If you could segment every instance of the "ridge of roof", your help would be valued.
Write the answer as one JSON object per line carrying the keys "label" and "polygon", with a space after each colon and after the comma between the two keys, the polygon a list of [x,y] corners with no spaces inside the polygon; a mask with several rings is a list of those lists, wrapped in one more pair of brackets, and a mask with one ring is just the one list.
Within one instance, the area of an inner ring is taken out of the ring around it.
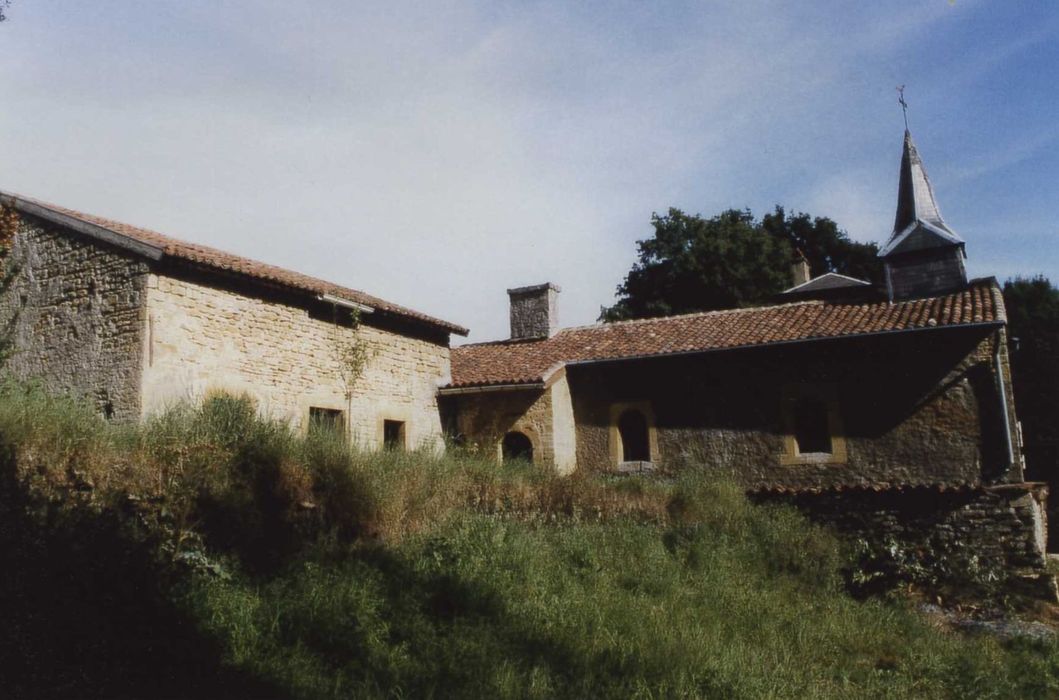
{"label": "ridge of roof", "polygon": [[787,306],[826,303],[820,300],[797,300],[778,304],[726,309],[718,309],[665,316],[623,320],[619,321],[599,322],[577,326],[563,327],[550,337],[528,338],[513,338],[501,339],[462,344],[458,348],[470,348],[488,346],[527,345],[546,342],[568,332],[603,330],[614,327],[663,322],[670,320],[687,319],[711,315],[731,314]]}
{"label": "ridge of roof", "polygon": [[578,326],[572,326],[561,329],[555,335],[568,331],[579,331],[662,322],[666,321],[690,319],[714,315],[731,315],[790,306],[821,304],[827,303],[821,300],[800,300],[782,303],[724,309],[718,309],[680,314],[607,322],[600,322]]}
{"label": "ridge of roof", "polygon": [[811,285],[827,280],[835,278],[855,284],[843,285],[852,287],[861,286],[871,286],[870,282],[838,273],[830,271],[813,278],[805,282],[787,289],[782,292],[782,294],[794,293],[800,290],[804,290],[812,289]]}
{"label": "ridge of roof", "polygon": [[470,332],[466,328],[387,301],[373,295],[292,270],[253,259],[206,245],[184,241],[153,230],[78,211],[33,198],[0,190],[0,201],[32,215],[48,217],[51,213],[53,222],[65,227],[78,223],[86,225],[80,232],[126,248],[135,253],[157,260],[166,256],[199,265],[316,294],[342,297],[392,315],[403,317],[465,337]]}

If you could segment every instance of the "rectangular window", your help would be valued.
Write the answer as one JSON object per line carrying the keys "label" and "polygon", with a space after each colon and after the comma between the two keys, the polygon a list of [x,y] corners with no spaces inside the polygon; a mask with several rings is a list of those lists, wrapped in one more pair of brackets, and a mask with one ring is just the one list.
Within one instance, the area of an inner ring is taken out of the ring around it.
{"label": "rectangular window", "polygon": [[814,453],[832,454],[832,442],[829,424],[829,409],[825,402],[816,398],[802,397],[797,401],[794,419],[794,436],[799,454]]}
{"label": "rectangular window", "polygon": [[405,421],[384,420],[383,425],[383,445],[386,450],[399,450],[405,448]]}
{"label": "rectangular window", "polygon": [[801,383],[784,387],[781,396],[784,449],[780,456],[780,463],[788,465],[821,463],[826,464],[847,462],[846,442],[843,435],[836,387],[824,384]]}
{"label": "rectangular window", "polygon": [[326,431],[338,435],[344,435],[344,412],[340,410],[320,407],[309,407],[309,427],[310,431]]}

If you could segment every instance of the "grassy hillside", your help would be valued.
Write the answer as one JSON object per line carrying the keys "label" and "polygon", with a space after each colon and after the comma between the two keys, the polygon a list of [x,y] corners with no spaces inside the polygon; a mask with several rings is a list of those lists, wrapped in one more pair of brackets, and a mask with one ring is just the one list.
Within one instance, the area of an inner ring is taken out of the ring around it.
{"label": "grassy hillside", "polygon": [[0,650],[5,687],[14,696],[521,697],[716,697],[720,698],[1049,697],[1059,696],[1059,645],[965,636],[932,626],[898,596],[857,601],[846,593],[841,573],[845,560],[840,544],[787,509],[753,506],[734,488],[690,471],[674,483],[578,476],[564,480],[526,467],[503,469],[469,454],[363,454],[326,435],[296,436],[284,425],[258,419],[250,402],[223,396],[173,410],[139,428],[106,425],[84,407],[11,382],[0,385],[0,613],[5,621]]}

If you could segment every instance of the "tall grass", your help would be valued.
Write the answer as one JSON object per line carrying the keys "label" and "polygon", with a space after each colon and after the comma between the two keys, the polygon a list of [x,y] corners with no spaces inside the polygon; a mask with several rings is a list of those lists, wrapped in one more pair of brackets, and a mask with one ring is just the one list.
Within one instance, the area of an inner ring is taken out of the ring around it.
{"label": "tall grass", "polygon": [[[364,453],[326,433],[301,434],[282,423],[261,419],[248,399],[221,395],[180,407],[134,427],[109,425],[76,402],[49,396],[38,388],[8,382],[0,384],[0,447],[5,469],[5,535],[26,553],[10,560],[28,569],[62,542],[79,542],[72,560],[92,569],[100,583],[122,591],[137,607],[96,607],[95,619],[110,619],[109,635],[135,630],[132,640],[91,658],[135,658],[129,665],[107,666],[105,690],[124,674],[134,679],[123,693],[163,694],[143,673],[155,663],[175,693],[307,697],[721,697],[725,698],[1052,697],[1059,695],[1059,648],[1050,643],[1007,643],[935,629],[899,598],[857,602],[845,593],[839,571],[847,561],[839,541],[786,508],[753,506],[733,484],[690,470],[670,481],[556,475],[528,464],[507,468],[457,451]],[[45,571],[8,584],[10,596],[40,602],[43,594],[25,594],[36,580],[50,596],[97,605],[90,583],[72,598],[64,577]],[[124,617],[156,619],[162,657],[181,660],[165,664],[143,651],[144,630]],[[75,512],[78,526],[59,531],[53,515],[26,519],[11,504],[29,504],[33,513]],[[46,619],[13,612],[13,620],[41,637],[30,648],[47,650]],[[196,664],[219,680],[190,690],[177,681]],[[55,657],[65,680],[87,671]],[[26,546],[25,534],[35,527],[44,539]],[[120,570],[131,568],[137,585],[125,586]],[[140,604],[148,587],[158,592],[151,605]],[[116,526],[84,528],[102,517]],[[10,661],[19,647],[0,648]],[[112,557],[107,549],[135,553]]]}

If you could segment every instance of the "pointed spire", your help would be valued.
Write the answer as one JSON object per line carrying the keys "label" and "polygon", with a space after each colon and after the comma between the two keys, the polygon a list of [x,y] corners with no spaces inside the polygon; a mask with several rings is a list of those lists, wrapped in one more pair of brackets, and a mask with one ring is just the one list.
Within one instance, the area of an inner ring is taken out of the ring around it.
{"label": "pointed spire", "polygon": [[880,256],[911,250],[959,245],[963,244],[962,240],[943,220],[924,166],[908,129],[904,133],[904,146],[901,164],[897,207],[893,232],[889,240],[880,252]]}

